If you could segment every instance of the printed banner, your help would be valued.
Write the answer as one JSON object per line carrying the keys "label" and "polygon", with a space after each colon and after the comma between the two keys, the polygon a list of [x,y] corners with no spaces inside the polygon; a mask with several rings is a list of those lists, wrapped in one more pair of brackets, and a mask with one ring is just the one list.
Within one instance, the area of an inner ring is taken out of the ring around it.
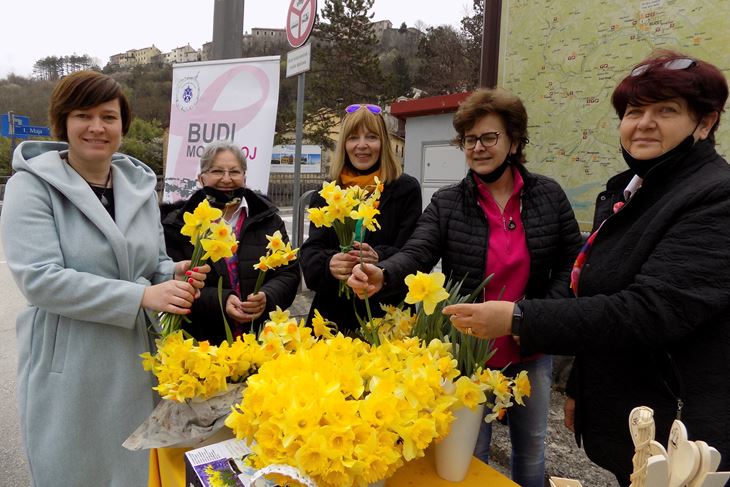
{"label": "printed banner", "polygon": [[164,202],[171,202],[187,197],[197,189],[197,179],[201,155],[205,146],[214,140],[227,140],[239,145],[247,159],[246,187],[267,194],[279,90],[280,56],[255,58],[224,60],[177,64],[173,66],[173,76],[170,126],[165,176]]}

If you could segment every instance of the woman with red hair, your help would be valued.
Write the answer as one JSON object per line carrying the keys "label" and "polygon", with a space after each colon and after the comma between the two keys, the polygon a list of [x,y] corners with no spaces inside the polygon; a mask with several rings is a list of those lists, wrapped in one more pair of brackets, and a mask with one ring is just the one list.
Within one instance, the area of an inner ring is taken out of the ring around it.
{"label": "woman with red hair", "polygon": [[679,53],[663,51],[641,62],[619,83],[611,100],[618,116],[620,144],[628,170],[608,180],[607,190],[598,196],[593,230],[574,266],[571,285],[578,299],[528,300],[518,303],[496,301],[444,308],[457,329],[488,339],[511,335],[518,339],[523,352],[577,355],[567,393],[566,424],[574,430],[591,460],[615,474],[621,485],[629,485],[634,447],[626,421],[632,408],[642,405],[653,408],[657,440],[666,445],[672,421],[681,416],[691,439],[702,439],[722,452],[721,471],[730,468],[730,322],[730,165],[715,151],[715,133],[728,96],[728,83],[720,70],[707,62]]}

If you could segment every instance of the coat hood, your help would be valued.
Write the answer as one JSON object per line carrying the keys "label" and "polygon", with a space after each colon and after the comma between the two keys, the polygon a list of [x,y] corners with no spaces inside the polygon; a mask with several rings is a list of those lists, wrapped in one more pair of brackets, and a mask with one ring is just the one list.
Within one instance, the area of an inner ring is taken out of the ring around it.
{"label": "coat hood", "polygon": [[[25,141],[16,148],[13,159],[13,169],[19,173],[24,172],[31,174],[55,188],[101,227],[112,224],[111,220],[103,222],[105,212],[97,212],[102,207],[98,199],[81,176],[61,158],[68,150],[68,144],[64,142],[38,141]],[[133,218],[149,198],[155,194],[156,175],[147,165],[132,157],[116,152],[112,157],[112,178],[116,205],[116,224],[124,231]],[[123,204],[119,204],[119,198],[123,198]]]}

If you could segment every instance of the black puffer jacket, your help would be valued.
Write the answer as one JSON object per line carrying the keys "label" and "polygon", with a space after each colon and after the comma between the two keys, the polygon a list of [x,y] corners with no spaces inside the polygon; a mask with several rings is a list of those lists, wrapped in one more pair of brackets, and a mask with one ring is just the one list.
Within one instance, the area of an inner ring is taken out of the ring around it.
{"label": "black puffer jacket", "polygon": [[[307,241],[301,246],[301,268],[308,287],[316,292],[310,312],[310,322],[316,308],[326,318],[337,323],[341,331],[345,332],[357,329],[359,325],[353,309],[353,303],[357,308],[359,316],[363,318],[367,316],[364,303],[353,294],[351,299],[338,297],[339,283],[332,275],[329,269],[329,264],[332,256],[339,252],[339,244],[334,230],[330,228],[317,228],[311,223]],[[366,232],[365,241],[375,249],[381,261],[396,253],[410,237],[421,214],[422,205],[421,190],[418,181],[410,175],[402,174],[397,180],[385,185],[380,201],[380,213],[376,218],[381,228],[374,232]],[[400,286],[375,295],[369,300],[373,316],[383,316],[380,304],[399,304],[407,294],[404,286]],[[326,201],[317,193],[312,200],[311,207],[323,207]]]}
{"label": "black puffer jacket", "polygon": [[[428,272],[441,258],[443,272],[454,279],[459,280],[466,276],[462,293],[470,292],[476,288],[484,278],[489,230],[486,218],[477,201],[477,189],[473,174],[470,170],[460,183],[442,188],[435,193],[420,219],[412,237],[399,253],[379,265],[385,269],[389,283],[402,282],[405,276],[418,270]],[[561,187],[552,179],[528,172],[523,166],[518,166],[524,182],[521,198],[521,216],[526,236],[526,241],[530,257],[530,275],[526,291],[526,297],[567,297],[570,293],[568,286],[570,271],[581,244],[579,229],[569,202]]]}
{"label": "black puffer jacket", "polygon": [[[248,214],[243,223],[237,252],[239,281],[242,299],[252,292],[259,272],[252,267],[266,253],[267,235],[271,235],[279,229],[286,242],[288,238],[284,223],[278,214],[278,209],[266,198],[245,188],[244,197],[248,205]],[[206,279],[206,285],[201,291],[201,295],[194,303],[190,317],[191,323],[185,324],[184,328],[199,340],[208,340],[212,343],[219,344],[226,338],[218,297],[217,288],[219,277],[223,275],[223,301],[224,305],[229,295],[233,294],[225,261],[221,260],[211,264],[212,269]],[[192,212],[205,196],[200,189],[189,200],[170,205],[162,205],[162,219],[168,255],[175,261],[189,259],[192,254],[193,248],[188,237],[181,235],[180,230],[184,224],[183,217],[184,212]],[[266,295],[267,301],[266,310],[256,324],[268,318],[268,313],[278,306],[285,310],[291,305],[297,292],[300,280],[298,262],[295,262],[277,269],[267,271],[261,290]],[[233,320],[227,315],[229,325],[233,327]]]}
{"label": "black puffer jacket", "polygon": [[[523,303],[522,351],[577,355],[568,391],[577,401],[576,426],[590,460],[618,475],[628,485],[633,447],[626,421],[633,407],[644,405],[654,409],[657,441],[667,445],[669,429],[676,414],[678,396],[683,400],[682,418],[690,438],[704,440],[722,452],[721,471],[730,468],[730,244],[730,167],[716,152],[710,141],[698,142],[686,157],[656,166],[646,174],[642,186],[622,209],[608,218],[596,236],[580,278],[580,299]],[[631,176],[625,173],[609,181],[609,191],[598,196],[597,222],[611,214],[611,207]]]}

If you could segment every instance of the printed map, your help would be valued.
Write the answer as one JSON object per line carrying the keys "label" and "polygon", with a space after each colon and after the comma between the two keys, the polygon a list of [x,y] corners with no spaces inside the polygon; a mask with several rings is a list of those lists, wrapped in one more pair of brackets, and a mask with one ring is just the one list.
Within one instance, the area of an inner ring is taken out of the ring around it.
{"label": "printed map", "polygon": [[[553,177],[563,186],[570,199],[583,230],[589,230],[596,196],[603,188],[608,178],[626,168],[620,152],[618,138],[618,120],[609,101],[617,82],[638,62],[656,49],[674,49],[714,63],[730,78],[730,30],[726,27],[730,14],[730,0],[592,0],[588,2],[572,0],[503,0],[499,84],[521,97],[528,111],[530,144],[527,149],[528,169]],[[717,137],[719,152],[726,156],[730,153],[730,113],[725,113]]]}

